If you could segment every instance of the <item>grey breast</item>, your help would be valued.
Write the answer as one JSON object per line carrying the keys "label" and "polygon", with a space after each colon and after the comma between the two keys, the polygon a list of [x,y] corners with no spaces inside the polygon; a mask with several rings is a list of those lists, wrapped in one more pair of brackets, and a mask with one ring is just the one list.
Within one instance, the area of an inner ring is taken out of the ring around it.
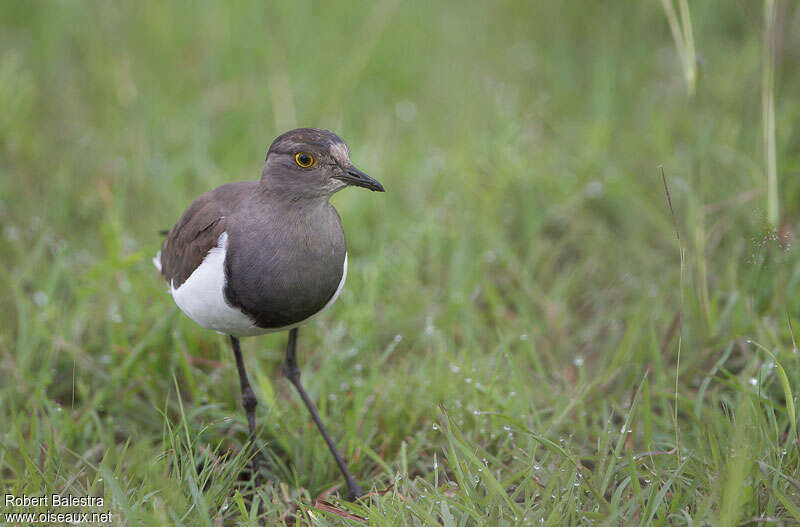
{"label": "grey breast", "polygon": [[272,201],[257,194],[227,221],[228,247],[225,263],[226,284],[225,300],[251,317],[259,327],[272,328],[287,326],[303,321],[321,310],[333,296],[341,281],[346,250],[344,234],[339,216],[335,209],[328,202],[286,202],[279,200]]}

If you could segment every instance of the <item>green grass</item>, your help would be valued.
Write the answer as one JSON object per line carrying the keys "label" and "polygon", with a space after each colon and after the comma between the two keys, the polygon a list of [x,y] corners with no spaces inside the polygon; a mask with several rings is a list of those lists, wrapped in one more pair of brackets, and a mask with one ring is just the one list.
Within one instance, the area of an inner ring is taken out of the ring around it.
{"label": "green grass", "polygon": [[[5,2],[0,5],[0,478],[0,493],[103,495],[121,525],[257,525],[259,506],[267,525],[360,525],[312,504],[342,478],[295,392],[280,374],[285,334],[243,340],[247,365],[258,394],[259,444],[272,459],[269,482],[257,490],[241,477],[246,430],[234,363],[225,338],[195,325],[176,309],[150,262],[161,237],[195,196],[224,182],[257,178],[270,140],[293,125],[331,127],[349,142],[355,163],[386,185],[386,195],[349,189],[334,198],[347,232],[351,262],[347,286],[335,307],[300,332],[299,348],[305,383],[364,488],[387,492],[357,504],[336,505],[377,525],[792,525],[800,523],[800,455],[796,433],[800,362],[789,323],[800,333],[800,257],[791,235],[800,225],[800,53],[800,11],[790,2],[780,2],[774,77],[774,164],[781,215],[777,231],[769,228],[762,106],[764,10],[760,2],[691,2],[692,44],[698,57],[693,96],[687,93],[684,69],[661,2],[300,2],[269,6],[245,2]],[[658,166],[665,167],[681,241],[678,245]]]}

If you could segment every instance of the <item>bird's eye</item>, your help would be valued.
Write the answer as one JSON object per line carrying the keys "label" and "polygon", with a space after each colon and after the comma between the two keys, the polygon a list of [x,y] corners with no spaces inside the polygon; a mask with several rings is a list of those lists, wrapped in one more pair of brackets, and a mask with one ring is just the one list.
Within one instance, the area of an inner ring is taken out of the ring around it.
{"label": "bird's eye", "polygon": [[303,168],[307,168],[313,165],[314,161],[314,157],[310,154],[305,152],[300,152],[295,155],[295,160],[298,165]]}

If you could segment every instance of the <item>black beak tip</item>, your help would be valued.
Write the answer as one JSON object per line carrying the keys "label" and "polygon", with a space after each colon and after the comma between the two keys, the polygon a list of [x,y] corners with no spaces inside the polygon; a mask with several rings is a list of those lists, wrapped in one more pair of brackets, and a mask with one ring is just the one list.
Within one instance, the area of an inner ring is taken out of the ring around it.
{"label": "black beak tip", "polygon": [[349,184],[362,187],[372,191],[381,192],[385,192],[383,185],[379,182],[365,173],[355,168],[352,168],[347,171],[347,177],[343,178],[342,179]]}

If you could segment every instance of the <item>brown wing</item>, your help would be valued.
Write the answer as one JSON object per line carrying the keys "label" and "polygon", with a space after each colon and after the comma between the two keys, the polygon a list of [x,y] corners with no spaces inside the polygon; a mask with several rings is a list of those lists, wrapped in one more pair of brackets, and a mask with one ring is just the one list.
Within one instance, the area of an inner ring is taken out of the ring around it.
{"label": "brown wing", "polygon": [[162,245],[161,257],[162,273],[168,283],[177,289],[202,262],[211,248],[217,245],[219,237],[225,230],[225,218],[223,208],[210,195],[206,194],[197,199],[184,213],[169,233]]}

